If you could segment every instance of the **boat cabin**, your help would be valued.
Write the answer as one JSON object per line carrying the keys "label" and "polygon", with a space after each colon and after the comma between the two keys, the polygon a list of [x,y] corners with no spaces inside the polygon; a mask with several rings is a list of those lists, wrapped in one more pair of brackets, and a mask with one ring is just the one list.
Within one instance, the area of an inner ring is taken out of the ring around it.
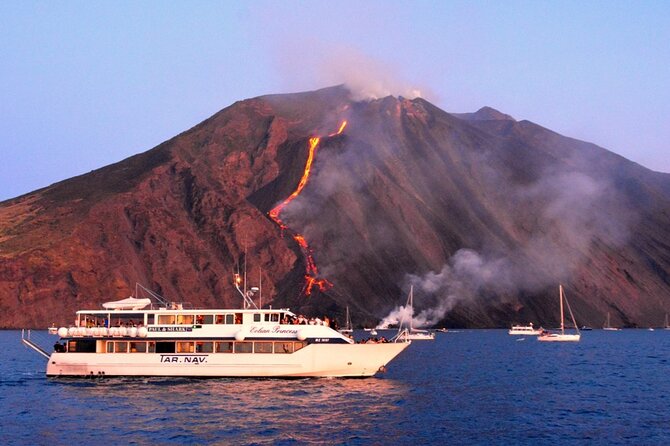
{"label": "boat cabin", "polygon": [[131,327],[180,326],[227,325],[237,324],[244,325],[249,325],[270,323],[275,324],[289,324],[294,315],[287,309],[247,310],[176,310],[158,309],[156,310],[84,310],[76,312],[75,327],[91,328],[96,327]]}

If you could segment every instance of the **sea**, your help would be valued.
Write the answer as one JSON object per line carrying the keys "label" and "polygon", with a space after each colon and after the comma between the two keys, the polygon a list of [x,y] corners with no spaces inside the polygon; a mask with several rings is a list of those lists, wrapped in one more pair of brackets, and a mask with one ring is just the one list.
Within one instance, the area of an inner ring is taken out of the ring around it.
{"label": "sea", "polygon": [[[509,336],[505,330],[459,330],[436,334],[435,341],[415,341],[389,365],[387,372],[369,379],[198,379],[150,378],[58,379],[45,377],[45,359],[20,343],[20,331],[0,331],[0,443],[7,445],[134,444],[169,445],[199,444],[236,445],[567,445],[670,445],[670,330],[584,331],[580,343],[541,343],[534,337]],[[55,338],[43,332],[33,332],[33,339],[52,346]]]}

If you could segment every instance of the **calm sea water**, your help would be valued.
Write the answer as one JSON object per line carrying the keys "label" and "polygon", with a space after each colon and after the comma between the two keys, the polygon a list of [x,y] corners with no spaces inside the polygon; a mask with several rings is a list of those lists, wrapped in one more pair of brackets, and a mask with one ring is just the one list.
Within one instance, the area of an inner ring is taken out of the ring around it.
{"label": "calm sea water", "polygon": [[[21,345],[19,331],[0,331],[0,432],[2,444],[228,444],[289,445],[312,444],[342,445],[499,444],[670,444],[670,331],[625,330],[620,332],[586,331],[580,343],[539,343],[533,338],[511,337],[502,330],[475,330],[438,334],[435,341],[416,341],[392,363],[384,376],[370,379],[303,379],[299,380],[255,379],[129,379],[81,380],[47,379],[44,375],[45,359]],[[52,345],[55,338],[39,332],[44,340],[43,345]]]}

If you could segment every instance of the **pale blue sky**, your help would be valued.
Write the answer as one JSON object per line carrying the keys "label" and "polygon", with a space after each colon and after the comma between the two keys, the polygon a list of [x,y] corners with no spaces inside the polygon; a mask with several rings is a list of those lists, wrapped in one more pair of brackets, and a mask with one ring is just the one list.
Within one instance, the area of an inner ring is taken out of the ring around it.
{"label": "pale blue sky", "polygon": [[487,104],[520,120],[527,119],[568,136],[590,141],[652,169],[670,173],[670,85],[670,1],[346,1],[164,2],[108,1],[32,2],[0,1],[0,201],[141,153],[189,128],[237,100],[265,94],[310,90],[353,80],[358,84],[381,79],[395,95],[416,87],[438,106],[450,112],[471,112]]}

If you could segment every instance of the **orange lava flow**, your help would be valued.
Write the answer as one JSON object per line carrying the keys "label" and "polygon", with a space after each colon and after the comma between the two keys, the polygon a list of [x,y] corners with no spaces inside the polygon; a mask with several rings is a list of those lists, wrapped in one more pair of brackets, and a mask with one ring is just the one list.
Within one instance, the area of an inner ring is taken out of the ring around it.
{"label": "orange lava flow", "polygon": [[315,152],[320,141],[320,137],[314,137],[309,139],[309,152],[304,171],[297,188],[293,193],[280,204],[274,208],[269,212],[269,216],[283,229],[288,229],[279,218],[279,214],[283,208],[296,198],[301,193],[307,182],[310,174]]}
{"label": "orange lava flow", "polygon": [[[312,289],[316,286],[323,292],[333,286],[327,279],[318,279],[318,269],[313,258],[313,252],[303,235],[294,232],[293,238],[300,247],[306,259],[305,285],[304,290],[306,296],[311,295]],[[284,207],[296,198],[302,191],[306,185],[310,174],[316,151],[321,139],[320,137],[313,137],[309,139],[309,150],[307,159],[303,174],[295,191],[287,198],[268,213],[269,217],[283,230],[290,229],[282,221],[279,216]],[[337,132],[329,135],[330,136],[340,135],[348,123],[344,120]]]}
{"label": "orange lava flow", "polygon": [[341,124],[337,132],[333,133],[329,135],[330,137],[335,136],[341,134],[347,125],[347,121],[345,119]]}

